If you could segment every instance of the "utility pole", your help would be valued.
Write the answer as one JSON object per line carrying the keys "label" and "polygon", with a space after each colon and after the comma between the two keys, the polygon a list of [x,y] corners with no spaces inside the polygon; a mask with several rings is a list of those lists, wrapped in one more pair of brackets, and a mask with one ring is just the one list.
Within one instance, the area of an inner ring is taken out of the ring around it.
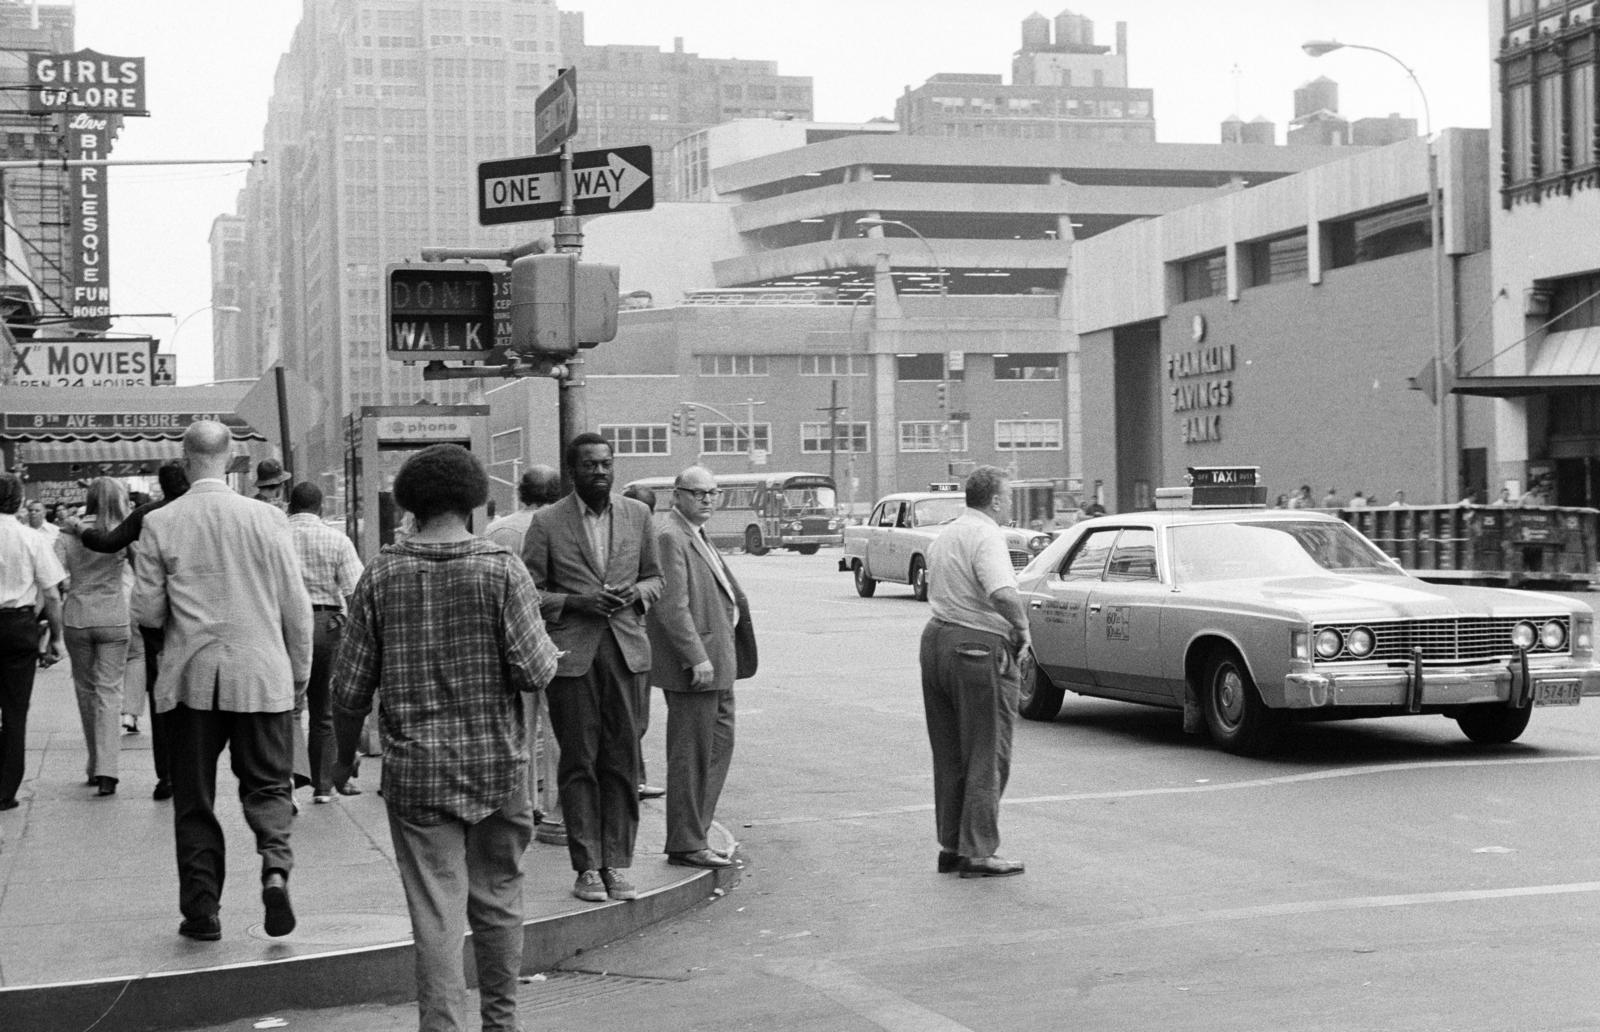
{"label": "utility pole", "polygon": [[838,418],[839,413],[844,411],[844,407],[838,404],[838,380],[831,380],[830,405],[817,411],[827,412],[829,416],[829,478],[836,483],[837,438]]}
{"label": "utility pole", "polygon": [[[573,484],[572,472],[567,463],[567,443],[586,429],[587,420],[582,369],[583,361],[581,348],[567,360],[567,375],[558,380],[558,446],[560,450],[563,487],[570,490]],[[575,213],[572,176],[573,154],[570,141],[563,141],[560,152],[560,215],[555,219],[554,232],[555,250],[559,253],[581,254],[583,242],[581,222]]]}

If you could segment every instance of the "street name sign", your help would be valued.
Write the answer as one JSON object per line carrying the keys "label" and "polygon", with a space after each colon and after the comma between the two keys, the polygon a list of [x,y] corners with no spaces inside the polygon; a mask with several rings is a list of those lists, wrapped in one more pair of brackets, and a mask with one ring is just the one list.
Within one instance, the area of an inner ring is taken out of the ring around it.
{"label": "street name sign", "polygon": [[576,67],[569,67],[562,71],[552,84],[540,93],[535,103],[535,154],[544,154],[555,150],[577,133],[578,125],[577,88]]}
{"label": "street name sign", "polygon": [[[478,168],[479,198],[479,220],[481,225],[550,220],[561,214],[560,154],[482,162]],[[580,216],[649,209],[654,205],[652,148],[647,145],[579,152],[573,154],[572,193],[575,214]]]}
{"label": "street name sign", "polygon": [[396,263],[388,266],[388,357],[408,361],[428,361],[438,359],[476,360],[487,356],[494,343],[494,282],[492,272],[485,266],[460,262]]}

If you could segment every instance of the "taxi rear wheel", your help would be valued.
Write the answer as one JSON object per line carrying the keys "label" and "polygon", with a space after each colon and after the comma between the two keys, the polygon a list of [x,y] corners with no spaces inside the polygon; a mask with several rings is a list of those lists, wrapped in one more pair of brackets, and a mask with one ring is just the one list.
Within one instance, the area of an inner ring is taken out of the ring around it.
{"label": "taxi rear wheel", "polygon": [[1265,706],[1242,659],[1231,648],[1213,651],[1205,666],[1201,689],[1204,717],[1212,739],[1223,750],[1239,754],[1254,754],[1264,751],[1274,743],[1281,729],[1281,718]]}
{"label": "taxi rear wheel", "polygon": [[1064,696],[1064,690],[1054,685],[1043,671],[1039,669],[1030,652],[1024,653],[1019,699],[1019,712],[1024,718],[1037,721],[1054,721],[1060,713]]}
{"label": "taxi rear wheel", "polygon": [[863,561],[857,560],[853,565],[853,573],[855,586],[858,596],[865,598],[873,597],[878,581],[867,574]]}
{"label": "taxi rear wheel", "polygon": [[1526,729],[1531,718],[1532,706],[1527,706],[1514,710],[1499,703],[1466,707],[1456,714],[1455,718],[1462,731],[1471,741],[1481,744],[1505,744],[1517,740]]}
{"label": "taxi rear wheel", "polygon": [[909,574],[909,578],[915,600],[925,602],[928,598],[928,585],[925,561],[920,555],[912,559]]}

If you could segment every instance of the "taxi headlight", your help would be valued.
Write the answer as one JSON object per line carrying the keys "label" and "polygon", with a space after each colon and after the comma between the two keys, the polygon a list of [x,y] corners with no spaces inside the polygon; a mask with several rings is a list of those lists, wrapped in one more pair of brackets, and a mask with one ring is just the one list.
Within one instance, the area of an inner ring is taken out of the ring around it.
{"label": "taxi headlight", "polygon": [[1315,647],[1318,657],[1324,659],[1331,659],[1335,657],[1343,650],[1344,640],[1340,632],[1332,628],[1326,628],[1317,633]]}
{"label": "taxi headlight", "polygon": [[1029,551],[1034,554],[1041,552],[1050,542],[1050,536],[1041,534],[1036,535],[1029,539],[1028,544]]}
{"label": "taxi headlight", "polygon": [[1538,630],[1532,622],[1526,621],[1520,621],[1514,627],[1512,633],[1512,643],[1514,647],[1525,650],[1530,649],[1538,639]]}
{"label": "taxi headlight", "polygon": [[1566,639],[1566,631],[1559,621],[1551,620],[1544,623],[1540,630],[1540,644],[1549,651],[1557,651],[1565,645]]}
{"label": "taxi headlight", "polygon": [[793,532],[798,532],[802,530],[802,522],[796,521],[789,524],[789,530]]}
{"label": "taxi headlight", "polygon": [[1365,658],[1371,654],[1375,647],[1375,634],[1367,627],[1358,627],[1350,631],[1347,639],[1346,646],[1351,655],[1356,658]]}

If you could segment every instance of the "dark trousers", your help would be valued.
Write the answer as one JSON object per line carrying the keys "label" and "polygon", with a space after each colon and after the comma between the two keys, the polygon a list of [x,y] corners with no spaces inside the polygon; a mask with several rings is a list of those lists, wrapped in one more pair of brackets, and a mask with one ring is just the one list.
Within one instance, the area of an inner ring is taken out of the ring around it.
{"label": "dark trousers", "polygon": [[155,692],[160,656],[164,643],[164,632],[160,629],[154,629],[140,626],[139,630],[144,646],[145,685],[149,703],[148,711],[154,772],[159,782],[170,782],[168,715],[156,711]]}
{"label": "dark trousers", "polygon": [[707,835],[730,765],[735,733],[734,691],[730,689],[717,691],[664,691],[668,711],[666,747],[668,774],[666,802],[667,830],[665,853],[690,852],[707,848]]}
{"label": "dark trousers", "polygon": [[332,765],[335,750],[334,727],[330,681],[332,663],[340,641],[345,617],[340,612],[318,610],[314,615],[313,657],[306,692],[306,705],[309,715],[308,754],[309,776],[315,794],[326,795],[332,792]]}
{"label": "dark trousers", "polygon": [[646,764],[643,755],[643,739],[647,733],[650,721],[651,689],[647,675],[638,679],[634,694],[634,715],[637,738],[639,743],[638,780],[641,785],[647,782]]}
{"label": "dark trousers", "polygon": [[920,664],[926,719],[933,760],[936,832],[941,849],[977,859],[994,855],[999,847],[998,816],[1000,800],[1008,780],[1013,732],[1020,686],[1019,670],[1004,636],[931,619],[923,632],[920,645]]}
{"label": "dark trousers", "polygon": [[13,800],[23,779],[25,755],[27,717],[35,677],[38,667],[40,642],[37,623],[31,608],[0,612],[0,802]]}
{"label": "dark trousers", "polygon": [[556,677],[546,689],[552,722],[560,748],[558,780],[572,866],[577,871],[631,866],[639,815],[638,791],[639,745],[634,716],[635,697],[646,675],[631,673],[611,630],[604,631],[591,667],[580,677]]}
{"label": "dark trousers", "polygon": [[246,822],[254,833],[263,873],[275,869],[288,873],[294,865],[289,840],[293,814],[289,782],[292,757],[293,713],[240,713],[216,710],[194,710],[180,704],[168,713],[176,854],[180,886],[180,910],[186,919],[216,915],[224,883],[226,850],[222,829],[215,815],[216,769],[223,748],[227,746]]}

